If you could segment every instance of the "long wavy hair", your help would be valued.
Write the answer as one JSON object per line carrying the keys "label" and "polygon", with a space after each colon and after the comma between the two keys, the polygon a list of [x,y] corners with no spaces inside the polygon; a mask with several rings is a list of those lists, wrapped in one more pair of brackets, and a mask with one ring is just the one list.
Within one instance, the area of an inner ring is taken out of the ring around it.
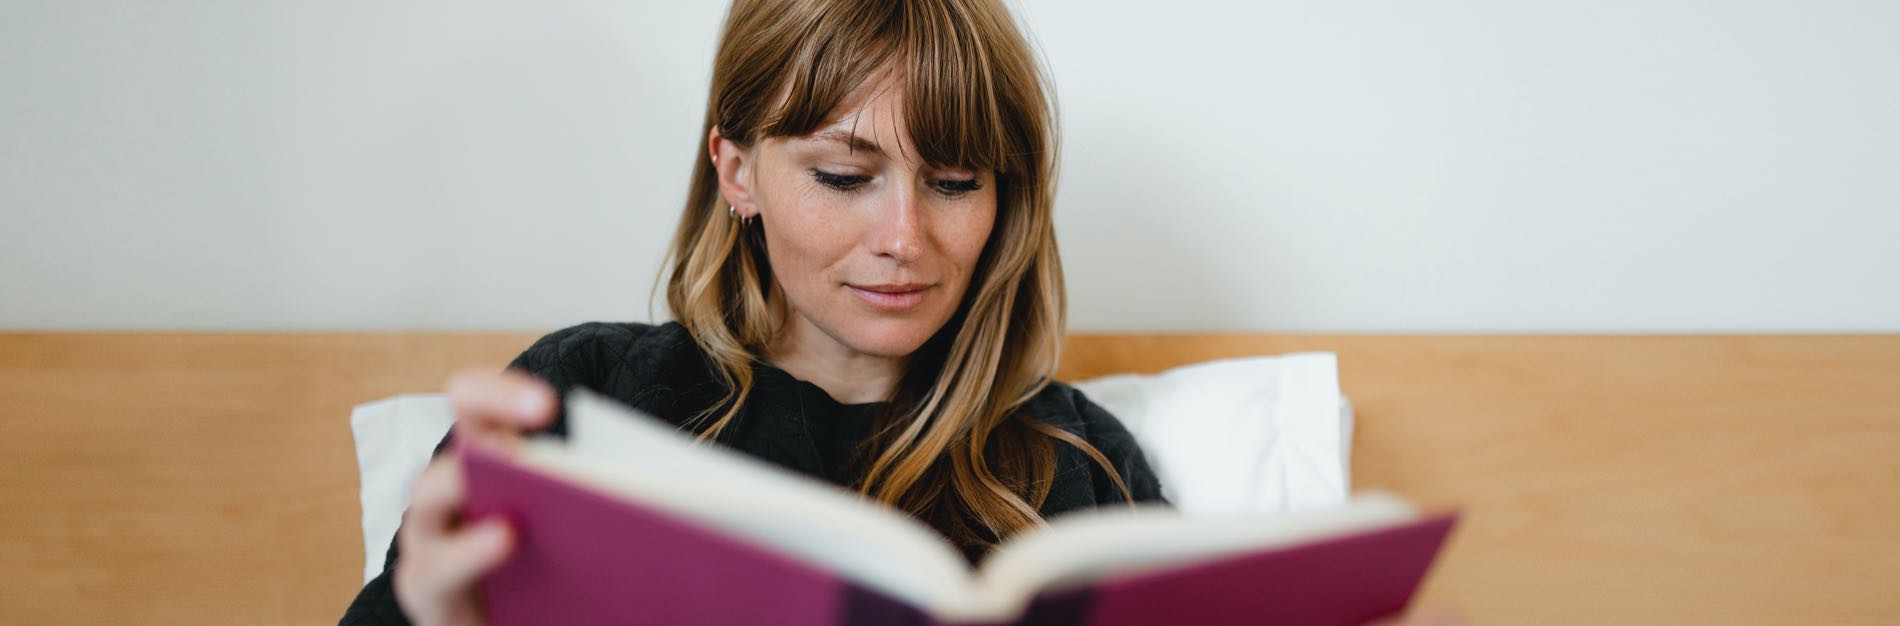
{"label": "long wavy hair", "polygon": [[1057,365],[1066,312],[1063,279],[1052,220],[1057,148],[1053,100],[1028,44],[999,0],[735,0],[725,22],[713,69],[707,112],[687,201],[671,247],[666,296],[671,312],[697,342],[728,389],[725,400],[701,414],[701,440],[711,440],[734,419],[754,386],[751,367],[773,339],[772,277],[760,220],[748,226],[727,216],[706,142],[711,129],[744,148],[768,137],[800,137],[816,131],[858,87],[887,65],[902,73],[907,129],[924,161],[932,165],[994,172],[997,201],[996,222],[957,313],[909,359],[891,398],[857,453],[855,488],[864,496],[890,505],[930,523],[974,556],[1010,535],[1043,522],[1039,512],[1050,491],[1059,442],[1074,446],[1103,467],[1130,501],[1119,471],[1084,439],[1027,415],[1025,404],[1050,383]]}

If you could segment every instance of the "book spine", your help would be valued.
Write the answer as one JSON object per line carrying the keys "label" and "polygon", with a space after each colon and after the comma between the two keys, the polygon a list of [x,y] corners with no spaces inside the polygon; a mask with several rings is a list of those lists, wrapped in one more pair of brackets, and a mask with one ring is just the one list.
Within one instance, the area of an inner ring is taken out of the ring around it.
{"label": "book spine", "polygon": [[937,626],[942,624],[919,608],[857,584],[847,584],[843,592],[841,615],[837,626]]}
{"label": "book spine", "polygon": [[969,623],[956,623],[939,620],[916,607],[855,584],[849,585],[842,603],[844,610],[839,626],[1015,626],[1019,625],[1056,626],[1080,626],[1088,623],[1089,614],[1095,599],[1092,587],[1039,595],[1023,613],[1016,618],[997,621]]}

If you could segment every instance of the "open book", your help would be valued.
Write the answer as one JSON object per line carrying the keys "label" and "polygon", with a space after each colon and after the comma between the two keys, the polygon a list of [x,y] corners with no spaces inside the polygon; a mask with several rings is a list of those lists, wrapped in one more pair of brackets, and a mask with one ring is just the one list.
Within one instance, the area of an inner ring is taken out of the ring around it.
{"label": "open book", "polygon": [[490,620],[497,624],[559,623],[748,624],[1357,624],[1402,610],[1453,524],[1453,515],[1422,517],[1392,496],[1360,496],[1339,510],[1279,516],[1192,517],[1161,507],[1106,507],[1059,517],[1046,526],[1012,536],[973,570],[948,540],[913,518],[839,488],[721,447],[696,443],[689,434],[579,388],[567,399],[569,438],[529,440],[512,459],[464,446],[468,516],[505,515],[518,528],[516,554],[482,581]]}

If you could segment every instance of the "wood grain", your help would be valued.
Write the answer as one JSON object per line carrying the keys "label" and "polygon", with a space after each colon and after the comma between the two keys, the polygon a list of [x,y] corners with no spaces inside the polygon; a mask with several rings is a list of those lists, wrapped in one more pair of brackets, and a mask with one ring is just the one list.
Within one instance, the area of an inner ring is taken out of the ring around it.
{"label": "wood grain", "polygon": [[[1308,350],[1334,350],[1359,417],[1354,460],[1355,485],[1390,489],[1436,506],[1460,506],[1468,516],[1426,587],[1425,602],[1455,606],[1477,624],[1900,623],[1900,485],[1900,336],[1481,336],[1077,335],[1069,342],[1062,376],[1073,379],[1124,371],[1152,371],[1211,358]],[[0,334],[0,600],[0,621],[11,623],[319,623],[334,621],[359,584],[361,560],[355,461],[347,418],[352,405],[404,392],[433,391],[458,367],[500,368],[536,334],[53,334]]]}
{"label": "wood grain", "polygon": [[1900,477],[1900,336],[1253,336],[1075,337],[1068,347],[1066,375],[1079,378],[1120,370],[1153,370],[1209,358],[1313,350],[1334,351],[1357,416],[1353,469],[1355,488],[1382,487],[1440,506],[1460,506],[1468,515],[1426,589],[1425,601],[1458,607],[1477,624],[1900,624]]}

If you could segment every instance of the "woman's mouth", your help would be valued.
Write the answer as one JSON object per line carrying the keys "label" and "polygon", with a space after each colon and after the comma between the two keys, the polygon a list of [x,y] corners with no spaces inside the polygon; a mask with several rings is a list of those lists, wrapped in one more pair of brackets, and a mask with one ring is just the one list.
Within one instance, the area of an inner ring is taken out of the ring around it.
{"label": "woman's mouth", "polygon": [[846,284],[849,289],[861,299],[877,308],[890,311],[901,311],[911,309],[922,303],[931,285],[910,283],[900,284],[858,285]]}

